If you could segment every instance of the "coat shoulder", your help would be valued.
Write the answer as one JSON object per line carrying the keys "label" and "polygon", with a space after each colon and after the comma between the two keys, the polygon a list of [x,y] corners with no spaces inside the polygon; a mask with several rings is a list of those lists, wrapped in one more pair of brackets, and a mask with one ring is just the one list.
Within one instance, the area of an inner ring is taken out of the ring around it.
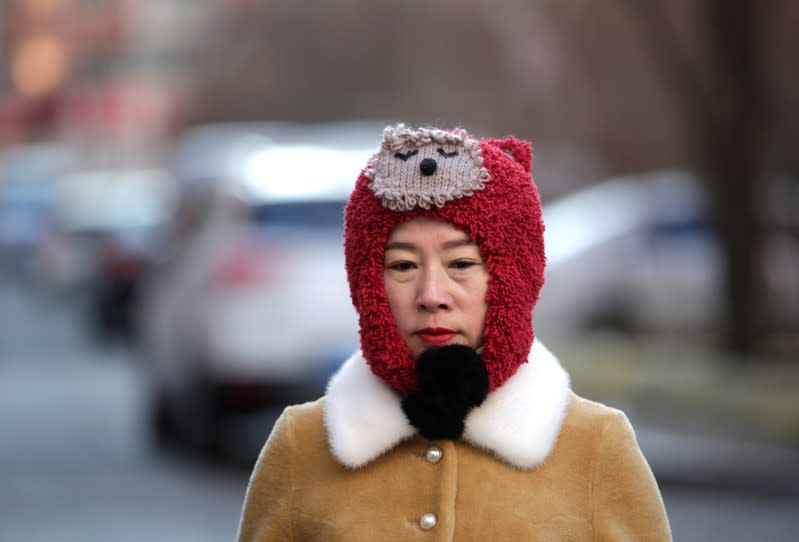
{"label": "coat shoulder", "polygon": [[573,392],[570,392],[569,404],[567,412],[566,422],[580,426],[597,427],[597,423],[601,427],[604,423],[609,423],[626,421],[627,417],[621,410],[580,396]]}
{"label": "coat shoulder", "polygon": [[316,418],[321,421],[325,402],[325,397],[321,397],[313,401],[289,406],[285,408],[285,415],[289,416],[295,423],[306,423]]}
{"label": "coat shoulder", "polygon": [[570,450],[569,454],[575,453],[579,450],[590,456],[597,454],[603,440],[608,434],[625,433],[633,443],[634,438],[630,424],[625,414],[620,410],[582,397],[571,391],[566,414],[559,438],[559,447],[563,450]]}
{"label": "coat shoulder", "polygon": [[325,398],[321,398],[313,401],[286,407],[281,416],[281,421],[289,427],[295,441],[309,444],[325,436],[323,419],[324,415],[324,410]]}

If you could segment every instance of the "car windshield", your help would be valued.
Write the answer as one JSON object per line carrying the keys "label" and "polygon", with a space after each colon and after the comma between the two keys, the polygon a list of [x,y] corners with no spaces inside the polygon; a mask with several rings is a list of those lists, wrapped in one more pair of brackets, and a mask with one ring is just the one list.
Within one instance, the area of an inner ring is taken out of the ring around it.
{"label": "car windshield", "polygon": [[301,227],[342,229],[344,201],[303,201],[298,202],[273,204],[265,204],[254,206],[250,212],[251,222],[260,227]]}

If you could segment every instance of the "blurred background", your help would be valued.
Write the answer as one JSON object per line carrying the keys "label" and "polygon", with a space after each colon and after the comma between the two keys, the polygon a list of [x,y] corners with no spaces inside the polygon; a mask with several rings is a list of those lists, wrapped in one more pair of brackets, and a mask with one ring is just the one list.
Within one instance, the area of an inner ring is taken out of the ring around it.
{"label": "blurred background", "polygon": [[662,488],[676,540],[799,540],[799,152],[799,4],[788,0],[571,1],[529,0],[406,2],[239,0],[0,0],[0,540],[233,540],[250,467],[282,406],[322,394],[327,378],[357,345],[356,323],[346,287],[341,246],[341,210],[358,173],[389,122],[465,127],[481,137],[513,135],[534,141],[534,175],[543,199],[548,259],[547,281],[535,314],[536,331],[570,371],[575,391],[626,410]]}

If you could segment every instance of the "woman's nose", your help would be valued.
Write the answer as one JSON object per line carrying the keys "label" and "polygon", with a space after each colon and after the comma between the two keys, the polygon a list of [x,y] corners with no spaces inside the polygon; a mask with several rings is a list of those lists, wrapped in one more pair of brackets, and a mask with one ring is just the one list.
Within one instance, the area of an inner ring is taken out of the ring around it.
{"label": "woman's nose", "polygon": [[417,300],[417,306],[420,310],[427,311],[432,311],[449,308],[450,304],[447,288],[447,277],[441,270],[431,269],[425,271],[420,278]]}

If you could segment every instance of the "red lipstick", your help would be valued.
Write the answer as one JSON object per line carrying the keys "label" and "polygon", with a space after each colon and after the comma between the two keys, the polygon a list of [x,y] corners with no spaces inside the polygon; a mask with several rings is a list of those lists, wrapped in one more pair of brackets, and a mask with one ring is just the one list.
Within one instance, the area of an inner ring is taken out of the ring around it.
{"label": "red lipstick", "polygon": [[424,343],[435,345],[439,345],[447,343],[457,335],[457,332],[447,328],[432,327],[418,330],[416,333]]}

